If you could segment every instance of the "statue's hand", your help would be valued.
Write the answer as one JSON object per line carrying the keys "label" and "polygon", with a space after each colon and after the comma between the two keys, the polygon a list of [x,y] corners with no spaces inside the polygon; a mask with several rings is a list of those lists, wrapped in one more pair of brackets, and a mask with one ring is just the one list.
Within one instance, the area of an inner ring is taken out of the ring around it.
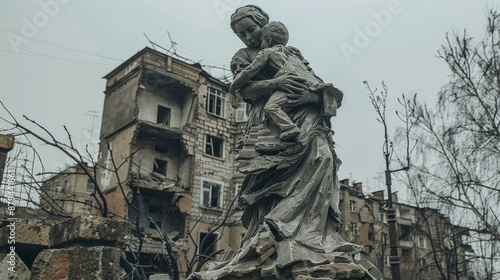
{"label": "statue's hand", "polygon": [[301,94],[291,93],[287,94],[288,99],[287,104],[287,106],[293,107],[312,103],[317,104],[321,102],[320,97],[318,93],[312,92],[309,90],[302,90]]}
{"label": "statue's hand", "polygon": [[305,79],[293,74],[288,73],[272,80],[274,84],[277,89],[285,91],[289,93],[296,93],[298,94],[302,92],[306,87],[305,83],[306,81]]}

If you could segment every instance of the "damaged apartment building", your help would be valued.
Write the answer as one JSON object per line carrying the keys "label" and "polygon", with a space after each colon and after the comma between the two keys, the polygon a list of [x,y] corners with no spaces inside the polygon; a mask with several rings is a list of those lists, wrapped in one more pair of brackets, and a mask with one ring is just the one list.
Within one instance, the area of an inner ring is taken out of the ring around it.
{"label": "damaged apartment building", "polygon": [[[435,209],[426,207],[421,208],[398,202],[397,193],[392,193],[393,206],[396,213],[396,236],[400,261],[400,267],[401,279],[442,279],[471,280],[476,279],[472,269],[474,254],[472,247],[468,244],[469,230],[452,224],[450,219]],[[363,193],[363,186],[361,182],[356,182],[349,186],[349,179],[341,180],[341,190],[339,207],[343,223],[341,234],[346,240],[363,246],[365,250],[354,257],[359,260],[365,259],[376,265],[383,274],[384,279],[391,279],[389,227],[387,217],[387,201],[382,190],[373,192],[368,195]]]}
{"label": "damaged apartment building", "polygon": [[[190,267],[197,257],[211,258],[215,252],[229,247],[238,248],[243,228],[236,222],[238,213],[227,213],[229,206],[235,198],[243,177],[234,171],[234,145],[239,138],[246,118],[246,107],[227,91],[229,86],[205,72],[199,64],[190,64],[146,47],[105,76],[106,84],[100,139],[99,165],[103,167],[96,178],[104,191],[110,212],[116,217],[132,221],[136,241],[131,240],[131,247],[154,259],[160,253],[167,254],[161,240],[166,236],[173,245],[181,273]],[[224,227],[214,228],[224,221]]]}

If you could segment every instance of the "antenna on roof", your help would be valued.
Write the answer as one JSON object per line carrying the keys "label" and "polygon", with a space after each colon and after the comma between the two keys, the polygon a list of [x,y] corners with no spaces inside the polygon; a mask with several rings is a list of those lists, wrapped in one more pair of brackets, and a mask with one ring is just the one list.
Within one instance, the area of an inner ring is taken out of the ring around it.
{"label": "antenna on roof", "polygon": [[151,45],[154,50],[156,50],[155,46],[156,44],[149,39],[145,33],[143,33],[143,34]]}
{"label": "antenna on roof", "polygon": [[172,51],[170,50],[173,49],[173,52],[171,53],[176,54],[177,46],[176,48],[177,44],[177,43],[173,41],[168,30],[167,29],[167,34],[169,38],[171,45],[171,46],[168,51]]}
{"label": "antenna on roof", "polygon": [[[200,61],[195,61],[186,57],[177,54],[177,42],[173,41],[170,34],[167,29],[167,34],[171,44],[170,48],[166,48],[156,43],[149,39],[147,35],[144,32],[143,34],[151,45],[154,50],[157,50],[157,48],[164,50],[167,55],[175,56],[176,58],[192,64],[198,64],[211,75],[211,70],[214,69],[223,70],[223,75],[221,79],[226,82],[228,82],[230,77],[232,76],[231,72],[225,66],[219,67],[221,66],[217,66],[202,64],[203,59],[199,60]],[[226,71],[229,71],[230,74],[226,74]]]}

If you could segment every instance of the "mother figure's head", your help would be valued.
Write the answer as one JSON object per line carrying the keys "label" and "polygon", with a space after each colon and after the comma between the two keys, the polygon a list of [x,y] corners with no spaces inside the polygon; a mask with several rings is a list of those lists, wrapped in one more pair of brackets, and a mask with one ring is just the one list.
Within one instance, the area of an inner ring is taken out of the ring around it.
{"label": "mother figure's head", "polygon": [[261,39],[261,28],[269,22],[269,18],[268,14],[263,11],[260,7],[253,5],[247,5],[237,9],[231,16],[231,20],[230,24],[232,29],[244,44],[251,48],[256,48],[260,47]]}

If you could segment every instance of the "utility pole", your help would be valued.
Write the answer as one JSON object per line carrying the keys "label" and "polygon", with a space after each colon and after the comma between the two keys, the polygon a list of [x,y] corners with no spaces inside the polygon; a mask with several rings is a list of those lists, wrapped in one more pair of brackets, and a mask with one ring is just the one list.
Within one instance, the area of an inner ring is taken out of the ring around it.
{"label": "utility pole", "polygon": [[387,214],[387,220],[389,227],[389,231],[390,261],[392,280],[401,280],[400,275],[400,259],[398,254],[397,225],[396,217],[396,213],[393,207],[392,199],[391,180],[391,172],[388,168],[385,172],[386,178],[385,177],[388,194],[387,207],[388,207]]}

